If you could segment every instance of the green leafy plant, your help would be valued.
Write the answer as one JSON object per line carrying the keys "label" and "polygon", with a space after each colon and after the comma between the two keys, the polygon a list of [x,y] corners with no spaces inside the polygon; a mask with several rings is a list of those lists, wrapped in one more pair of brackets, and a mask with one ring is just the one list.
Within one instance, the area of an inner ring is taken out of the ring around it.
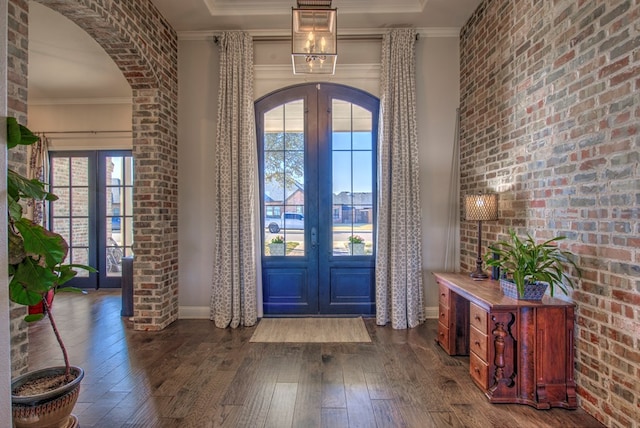
{"label": "green leafy plant", "polygon": [[[565,236],[559,236],[537,244],[528,233],[526,238],[520,239],[513,230],[509,230],[509,240],[499,241],[488,246],[489,251],[485,255],[485,261],[488,266],[497,267],[511,279],[516,285],[519,295],[523,298],[525,283],[540,281],[549,284],[551,297],[556,285],[563,293],[568,294],[566,286],[575,287],[575,283],[572,277],[565,272],[567,266],[572,266],[580,278],[581,271],[573,260],[570,252],[561,250],[555,243],[566,238]],[[493,253],[498,256],[494,260]]]}
{"label": "green leafy plant", "polygon": [[348,239],[350,243],[354,244],[363,243],[364,243],[365,239],[358,235],[351,235]]}
{"label": "green leafy plant", "polygon": [[279,235],[271,239],[271,243],[276,244],[280,244],[284,243],[284,239],[283,236]]}
{"label": "green leafy plant", "polygon": [[[12,301],[21,305],[30,306],[42,302],[57,340],[63,353],[66,369],[65,378],[69,377],[70,366],[66,349],[57,328],[46,297],[51,292],[68,291],[83,292],[75,288],[62,286],[78,274],[76,269],[83,269],[93,273],[97,271],[93,268],[85,265],[64,263],[68,253],[68,244],[60,234],[48,230],[23,216],[23,201],[31,199],[50,201],[58,200],[57,196],[47,191],[45,183],[35,179],[29,179],[8,168],[7,173],[8,230],[8,256],[9,296]],[[7,145],[9,150],[20,145],[34,144],[39,138],[27,128],[17,123],[16,118],[8,117],[7,122]],[[40,320],[45,314],[35,314],[26,316],[24,321],[31,322]]]}

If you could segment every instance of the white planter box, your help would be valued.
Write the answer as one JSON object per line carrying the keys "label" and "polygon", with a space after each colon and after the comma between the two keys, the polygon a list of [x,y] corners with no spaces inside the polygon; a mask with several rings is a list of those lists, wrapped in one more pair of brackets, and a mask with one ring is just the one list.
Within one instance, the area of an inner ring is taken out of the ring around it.
{"label": "white planter box", "polygon": [[283,243],[271,243],[267,245],[269,245],[270,255],[273,256],[284,256],[285,254],[285,244]]}

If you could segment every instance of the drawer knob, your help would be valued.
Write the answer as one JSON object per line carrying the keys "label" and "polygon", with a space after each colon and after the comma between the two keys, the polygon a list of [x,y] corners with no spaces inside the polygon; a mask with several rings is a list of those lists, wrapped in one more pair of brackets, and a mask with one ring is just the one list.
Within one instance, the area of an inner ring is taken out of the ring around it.
{"label": "drawer knob", "polygon": [[480,342],[479,341],[475,341],[474,344],[479,347],[480,346]]}
{"label": "drawer knob", "polygon": [[474,316],[475,320],[480,321],[481,321],[481,318],[477,315]]}

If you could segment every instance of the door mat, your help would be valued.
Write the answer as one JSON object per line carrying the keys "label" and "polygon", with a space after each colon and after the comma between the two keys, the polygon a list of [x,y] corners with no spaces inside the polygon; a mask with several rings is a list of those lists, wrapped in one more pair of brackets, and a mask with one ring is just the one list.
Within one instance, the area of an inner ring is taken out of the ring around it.
{"label": "door mat", "polygon": [[249,342],[296,343],[372,342],[363,320],[360,316],[359,318],[262,318]]}

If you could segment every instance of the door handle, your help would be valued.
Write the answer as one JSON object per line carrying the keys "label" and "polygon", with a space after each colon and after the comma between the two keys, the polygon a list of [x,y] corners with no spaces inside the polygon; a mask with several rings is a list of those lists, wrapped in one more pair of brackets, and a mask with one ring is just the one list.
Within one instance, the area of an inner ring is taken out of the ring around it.
{"label": "door handle", "polygon": [[311,243],[312,247],[314,247],[318,245],[317,234],[317,229],[316,227],[312,227],[311,232]]}

